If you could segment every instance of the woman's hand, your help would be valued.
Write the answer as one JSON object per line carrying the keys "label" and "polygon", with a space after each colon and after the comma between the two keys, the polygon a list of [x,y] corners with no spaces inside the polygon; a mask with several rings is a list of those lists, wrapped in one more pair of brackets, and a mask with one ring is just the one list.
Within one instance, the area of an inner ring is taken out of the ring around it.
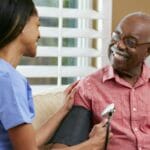
{"label": "woman's hand", "polygon": [[65,89],[64,94],[64,102],[65,100],[63,107],[65,110],[69,111],[72,107],[74,103],[74,95],[76,91],[76,88],[75,88],[79,81],[75,81],[77,82],[72,83],[70,86]]}

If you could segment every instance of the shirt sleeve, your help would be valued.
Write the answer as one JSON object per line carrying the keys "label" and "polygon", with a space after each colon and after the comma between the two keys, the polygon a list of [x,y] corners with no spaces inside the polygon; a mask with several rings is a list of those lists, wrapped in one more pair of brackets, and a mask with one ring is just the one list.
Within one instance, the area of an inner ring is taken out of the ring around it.
{"label": "shirt sleeve", "polygon": [[90,95],[90,89],[89,91],[88,80],[86,79],[82,79],[84,80],[81,80],[77,86],[76,91],[74,98],[74,105],[82,106],[83,107],[89,110],[91,109],[91,99],[92,99]]}
{"label": "shirt sleeve", "polygon": [[33,103],[32,100],[30,88],[28,86],[27,82],[26,82],[21,79],[13,79],[13,81],[9,75],[10,74],[6,74],[0,77],[0,118],[0,120],[2,123],[3,127],[7,130],[21,124],[26,123],[31,123],[34,115]]}

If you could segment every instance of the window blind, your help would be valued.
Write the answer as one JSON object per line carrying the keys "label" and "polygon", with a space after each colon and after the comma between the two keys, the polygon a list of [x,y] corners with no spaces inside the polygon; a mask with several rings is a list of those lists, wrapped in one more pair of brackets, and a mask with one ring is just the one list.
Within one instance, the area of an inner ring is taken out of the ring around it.
{"label": "window blind", "polygon": [[24,75],[29,79],[34,94],[38,92],[48,90],[55,87],[60,87],[70,83],[87,75],[95,71],[99,68],[106,63],[106,50],[108,43],[110,39],[111,25],[111,6],[112,8],[111,0],[62,0],[56,1],[55,5],[51,2],[47,0],[40,1],[40,0],[35,1],[37,8],[41,21],[41,25],[40,29],[41,39],[38,46],[37,50],[37,54],[36,58],[24,58],[21,62],[17,69]]}

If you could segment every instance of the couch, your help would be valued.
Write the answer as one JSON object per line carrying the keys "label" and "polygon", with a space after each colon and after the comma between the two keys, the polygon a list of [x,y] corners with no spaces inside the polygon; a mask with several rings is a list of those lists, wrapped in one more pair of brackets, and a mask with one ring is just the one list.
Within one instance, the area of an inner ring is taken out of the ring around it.
{"label": "couch", "polygon": [[[46,122],[49,118],[50,117],[62,106],[64,102],[64,97],[63,99],[64,95],[63,94],[64,88],[60,88],[58,89],[59,88],[45,92],[40,93],[33,96],[35,109],[35,114],[36,114],[34,119],[33,122],[33,126],[35,129],[36,130],[41,127],[42,124]],[[43,150],[47,150],[49,149],[49,145],[46,145],[41,148]]]}

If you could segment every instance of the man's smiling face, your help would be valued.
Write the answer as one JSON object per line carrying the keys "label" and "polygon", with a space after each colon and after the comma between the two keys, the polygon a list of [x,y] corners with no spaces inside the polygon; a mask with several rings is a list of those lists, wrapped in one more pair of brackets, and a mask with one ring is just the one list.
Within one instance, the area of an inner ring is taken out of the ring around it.
{"label": "man's smiling face", "polygon": [[[119,72],[124,71],[129,72],[133,69],[140,67],[143,62],[148,55],[149,55],[149,51],[148,49],[150,46],[150,29],[149,27],[150,23],[148,20],[147,22],[140,18],[140,17],[133,16],[125,19],[120,22],[115,31],[112,35],[111,43],[109,47],[109,58],[112,65],[114,69],[118,70]],[[147,44],[142,44],[145,43]]]}

